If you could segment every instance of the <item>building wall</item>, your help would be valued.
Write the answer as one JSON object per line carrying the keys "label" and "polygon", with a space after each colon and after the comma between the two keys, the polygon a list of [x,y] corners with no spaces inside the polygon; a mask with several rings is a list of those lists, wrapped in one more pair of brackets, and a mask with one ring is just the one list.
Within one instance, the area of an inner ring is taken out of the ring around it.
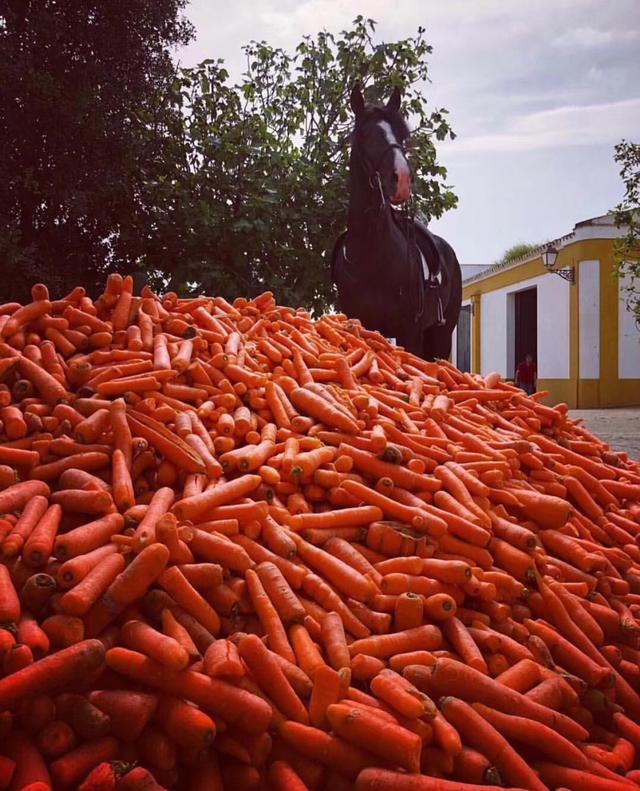
{"label": "building wall", "polygon": [[579,326],[579,374],[581,380],[599,379],[600,375],[600,262],[596,260],[580,261],[578,269],[579,290],[578,294]]}
{"label": "building wall", "polygon": [[473,305],[472,369],[485,375],[494,370],[505,376],[513,376],[514,293],[534,286],[537,291],[538,387],[549,391],[549,403],[565,402],[571,407],[584,407],[640,405],[640,335],[633,316],[626,308],[624,291],[625,283],[612,276],[614,243],[612,238],[592,238],[600,232],[589,227],[580,240],[566,243],[560,250],[556,268],[575,267],[576,283],[574,287],[557,275],[546,271],[540,257],[508,269],[498,271],[465,286],[463,298]]}
{"label": "building wall", "polygon": [[[569,333],[570,301],[570,284],[558,277],[558,282],[546,273],[481,294],[481,357],[480,372],[484,375],[496,370],[504,377],[512,377],[519,361],[514,358],[514,295],[519,291],[534,287],[537,291],[537,319],[538,375],[540,379],[568,379],[570,375]],[[564,343],[558,339],[566,339]]]}
{"label": "building wall", "polygon": [[631,279],[628,275],[619,280],[619,310],[618,333],[618,375],[621,380],[634,379],[640,377],[640,350],[639,333],[634,314],[627,306],[627,298],[626,289],[630,286]]}
{"label": "building wall", "polygon": [[[451,360],[454,365],[458,366],[457,351],[457,343],[458,331],[455,327],[452,336],[452,341]],[[473,305],[472,307],[470,334],[470,343],[471,349],[473,349],[474,337],[474,326]],[[463,300],[461,304],[461,308],[472,305],[469,299]],[[471,362],[472,370],[476,370],[474,366],[473,354],[471,357]]]}

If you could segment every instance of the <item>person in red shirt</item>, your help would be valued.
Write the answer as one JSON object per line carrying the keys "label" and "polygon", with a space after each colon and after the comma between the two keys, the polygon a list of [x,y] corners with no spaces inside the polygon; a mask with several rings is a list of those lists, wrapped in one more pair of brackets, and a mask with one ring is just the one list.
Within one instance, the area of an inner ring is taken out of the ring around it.
{"label": "person in red shirt", "polygon": [[517,367],[515,378],[515,384],[525,391],[529,395],[533,394],[536,390],[537,370],[531,354],[526,354],[524,360]]}

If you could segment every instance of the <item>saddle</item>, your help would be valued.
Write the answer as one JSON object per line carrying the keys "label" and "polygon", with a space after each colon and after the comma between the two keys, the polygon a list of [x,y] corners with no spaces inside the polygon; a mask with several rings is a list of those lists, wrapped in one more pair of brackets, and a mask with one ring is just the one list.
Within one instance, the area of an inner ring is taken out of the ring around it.
{"label": "saddle", "polygon": [[[443,305],[443,296],[447,297],[448,285],[445,281],[444,271],[441,256],[432,235],[423,219],[415,217],[413,221],[415,227],[417,247],[424,280],[424,304],[420,316],[431,316],[435,319],[427,326],[443,326],[446,322]],[[349,263],[346,247],[347,231],[344,231],[335,242],[331,258],[331,272],[332,282],[336,283],[336,266],[339,254],[345,263]],[[421,317],[416,316],[416,322]]]}

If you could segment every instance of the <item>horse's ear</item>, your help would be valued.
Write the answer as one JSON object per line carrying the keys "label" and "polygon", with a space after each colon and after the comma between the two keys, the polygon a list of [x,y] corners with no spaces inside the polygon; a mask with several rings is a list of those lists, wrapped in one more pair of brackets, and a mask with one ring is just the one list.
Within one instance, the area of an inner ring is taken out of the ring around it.
{"label": "horse's ear", "polygon": [[357,83],[353,88],[350,95],[350,105],[356,117],[362,114],[364,110],[365,104],[363,95],[359,85]]}
{"label": "horse's ear", "polygon": [[399,87],[396,86],[393,91],[387,103],[387,107],[390,111],[394,112],[398,112],[400,108],[402,95]]}

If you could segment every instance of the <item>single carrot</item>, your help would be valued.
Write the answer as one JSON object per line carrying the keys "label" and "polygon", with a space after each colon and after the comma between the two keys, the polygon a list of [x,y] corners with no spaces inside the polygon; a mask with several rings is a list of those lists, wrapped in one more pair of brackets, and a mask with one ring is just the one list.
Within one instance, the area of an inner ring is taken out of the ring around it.
{"label": "single carrot", "polygon": [[190,498],[180,501],[173,507],[173,511],[179,519],[189,519],[193,520],[201,516],[214,507],[227,504],[254,491],[261,483],[261,476],[248,474],[228,482],[222,483]]}
{"label": "single carrot", "polygon": [[587,736],[584,728],[564,715],[540,705],[523,695],[502,685],[481,672],[450,658],[439,658],[432,668],[426,668],[416,665],[405,668],[402,674],[416,686],[431,695],[455,695],[460,698],[483,703],[506,713],[528,717],[555,729],[570,740],[579,741]]}
{"label": "single carrot", "polygon": [[99,548],[113,536],[119,533],[124,525],[124,519],[120,514],[112,513],[57,536],[54,543],[54,553],[57,558],[62,561],[79,556]]}
{"label": "single carrot", "polygon": [[260,687],[286,716],[295,721],[305,724],[309,723],[309,717],[305,707],[297,696],[272,653],[256,635],[247,635],[239,641],[238,650],[241,657],[248,666]]}
{"label": "single carrot", "polygon": [[281,571],[274,563],[264,562],[257,565],[255,570],[263,586],[265,591],[278,613],[282,622],[285,627],[293,623],[301,623],[304,619],[306,612]]}
{"label": "single carrot", "polygon": [[420,755],[422,743],[418,735],[390,722],[386,722],[380,718],[361,709],[352,708],[345,704],[333,704],[327,708],[327,717],[333,730],[352,744],[358,747],[369,750],[381,758],[403,767],[410,772],[418,772],[420,767]]}
{"label": "single carrot", "polygon": [[188,670],[178,672],[170,670],[137,652],[118,647],[108,650],[106,658],[108,666],[125,676],[145,685],[159,688],[176,696],[193,702],[215,715],[251,734],[259,734],[267,728],[272,716],[271,707],[259,697],[218,679],[210,678],[200,673]]}
{"label": "single carrot", "polygon": [[19,620],[21,612],[21,605],[8,569],[5,565],[0,564],[0,622],[14,623]]}
{"label": "single carrot", "polygon": [[160,422],[139,411],[135,413],[128,411],[127,418],[133,435],[143,437],[169,460],[174,463],[180,468],[193,473],[204,472],[205,468],[201,459],[184,440],[171,432]]}
{"label": "single carrot", "polygon": [[328,733],[314,727],[291,721],[285,721],[280,727],[278,732],[280,737],[299,754],[310,760],[315,761],[325,766],[335,767],[339,773],[353,781],[364,768],[370,765],[375,759],[370,752],[344,740],[338,736]]}
{"label": "single carrot", "polygon": [[332,612],[328,612],[323,618],[321,622],[321,631],[323,644],[330,664],[335,670],[339,670],[351,667],[351,657],[347,643],[343,623],[338,613]]}
{"label": "single carrot", "polygon": [[351,671],[353,680],[369,682],[381,672],[386,666],[384,661],[375,657],[363,654],[356,654],[351,661]]}
{"label": "single carrot", "polygon": [[425,617],[435,621],[445,621],[454,617],[456,613],[457,607],[455,599],[447,593],[437,593],[425,599],[423,608]]}
{"label": "single carrot", "polygon": [[46,610],[53,595],[56,591],[56,581],[51,575],[44,573],[38,573],[32,575],[26,579],[19,593],[20,602],[29,612],[35,616],[39,616]]}
{"label": "single carrot", "polygon": [[28,539],[37,525],[43,517],[48,507],[48,502],[47,498],[41,495],[36,495],[26,503],[19,518],[2,544],[2,552],[5,557],[14,557],[21,552],[25,543]]}
{"label": "single carrot", "polygon": [[407,592],[399,595],[396,601],[394,609],[394,626],[398,631],[402,631],[420,626],[423,622],[424,608],[423,598],[411,592]]}
{"label": "single carrot", "polygon": [[67,589],[76,585],[104,558],[118,551],[116,544],[107,544],[96,549],[86,553],[78,555],[64,562],[57,571],[56,580],[60,588]]}
{"label": "single carrot", "polygon": [[588,788],[593,791],[622,791],[629,788],[629,784],[620,780],[598,776],[594,773],[562,766],[551,762],[541,762],[536,764],[536,768],[542,781],[548,785],[557,788],[564,787],[576,791],[583,788]]}
{"label": "single carrot", "polygon": [[308,565],[327,579],[339,590],[345,595],[348,595],[360,601],[366,601],[372,596],[373,589],[370,581],[356,570],[339,558],[303,540],[300,536],[293,534],[299,557]]}
{"label": "single carrot", "polygon": [[327,717],[327,710],[329,706],[340,701],[343,696],[343,692],[348,683],[350,674],[343,671],[339,672],[325,665],[320,665],[315,673],[313,680],[313,688],[309,704],[309,716],[311,724],[318,728],[327,729],[328,724]]}
{"label": "single carrot", "polygon": [[18,702],[26,697],[49,692],[64,686],[80,678],[89,676],[91,672],[101,667],[104,661],[104,648],[98,640],[85,640],[44,658],[13,674],[0,680],[0,707],[11,708]]}
{"label": "single carrot", "polygon": [[372,680],[370,686],[371,690],[379,700],[384,702],[403,716],[411,719],[425,716],[431,718],[435,716],[437,711],[434,703],[427,695],[421,692],[395,671],[388,669],[383,669]]}
{"label": "single carrot", "polygon": [[145,548],[134,559],[114,580],[102,596],[89,611],[86,616],[85,623],[87,627],[87,633],[97,635],[127,607],[135,602],[144,595],[150,586],[160,575],[169,561],[169,551],[163,544],[154,544]]}
{"label": "single carrot", "polygon": [[348,434],[357,434],[359,430],[356,422],[344,411],[321,396],[305,388],[295,388],[288,394],[294,406],[302,412],[324,423],[327,427],[337,429]]}
{"label": "single carrot", "polygon": [[583,752],[570,741],[546,726],[522,717],[505,714],[478,703],[472,707],[499,732],[506,738],[528,746],[552,760],[560,762],[564,765],[579,769],[587,769],[589,762]]}
{"label": "single carrot", "polygon": [[218,676],[229,677],[242,677],[245,673],[244,667],[241,661],[236,645],[232,642],[228,640],[219,640],[210,645],[204,657],[204,669],[207,675],[214,677]]}
{"label": "single carrot", "polygon": [[186,750],[206,750],[216,736],[216,725],[212,718],[195,706],[172,696],[164,696],[160,700],[155,717],[160,726],[176,745]]}
{"label": "single carrot", "polygon": [[117,690],[98,690],[90,692],[88,696],[89,701],[109,717],[111,730],[116,737],[126,742],[133,742],[139,737],[157,709],[158,701],[156,696],[147,693],[115,689]]}
{"label": "single carrot", "polygon": [[189,653],[174,639],[157,631],[143,622],[137,621],[129,621],[123,625],[121,632],[121,638],[125,646],[142,652],[166,666],[174,670],[181,670],[187,667],[189,660]]}
{"label": "single carrot", "polygon": [[452,724],[471,746],[485,754],[496,765],[504,779],[513,784],[534,791],[545,791],[546,787],[536,774],[501,735],[469,705],[463,701],[456,698],[448,697],[442,701],[441,706],[442,711],[447,720]]}
{"label": "single carrot", "polygon": [[358,775],[356,787],[357,791],[499,791],[503,786],[496,785],[476,784],[470,785],[465,782],[460,782],[424,775],[416,775],[375,768],[366,768]]}
{"label": "single carrot", "polygon": [[442,625],[442,630],[445,637],[462,659],[465,664],[484,674],[488,674],[488,669],[482,654],[473,639],[466,626],[458,618],[454,617],[444,621]]}
{"label": "single carrot", "polygon": [[362,653],[381,658],[385,658],[400,653],[417,650],[425,650],[430,651],[440,648],[442,637],[440,631],[436,626],[424,625],[402,632],[385,635],[379,635],[358,640],[348,645],[351,656]]}
{"label": "single carrot", "polygon": [[46,791],[52,788],[52,781],[40,747],[30,735],[15,728],[3,741],[3,752],[15,765],[10,788],[23,789],[29,789],[29,791]]}
{"label": "single carrot", "polygon": [[250,597],[256,612],[267,635],[270,647],[274,652],[295,663],[295,655],[288,638],[281,618],[276,608],[265,591],[264,587],[258,574],[249,568],[245,576]]}
{"label": "single carrot", "polygon": [[294,656],[296,663],[309,677],[313,678],[315,673],[318,668],[325,664],[324,660],[318,649],[316,644],[312,640],[308,630],[304,625],[295,624],[289,628],[288,634],[294,652]]}
{"label": "single carrot", "polygon": [[69,615],[82,616],[88,611],[114,580],[116,576],[124,570],[125,560],[122,555],[109,553],[83,577],[81,581],[63,595],[60,601],[60,608]]}
{"label": "single carrot", "polygon": [[54,504],[49,507],[39,520],[26,541],[22,550],[22,557],[27,565],[38,568],[44,566],[53,552],[55,538],[61,521],[63,512],[60,505]]}
{"label": "single carrot", "polygon": [[114,501],[119,511],[125,511],[130,508],[135,504],[135,497],[131,477],[127,463],[126,457],[122,450],[117,448],[113,451],[112,458],[112,488]]}
{"label": "single carrot", "polygon": [[269,772],[269,783],[273,791],[308,791],[308,787],[290,765],[283,761],[275,761],[270,765]]}

